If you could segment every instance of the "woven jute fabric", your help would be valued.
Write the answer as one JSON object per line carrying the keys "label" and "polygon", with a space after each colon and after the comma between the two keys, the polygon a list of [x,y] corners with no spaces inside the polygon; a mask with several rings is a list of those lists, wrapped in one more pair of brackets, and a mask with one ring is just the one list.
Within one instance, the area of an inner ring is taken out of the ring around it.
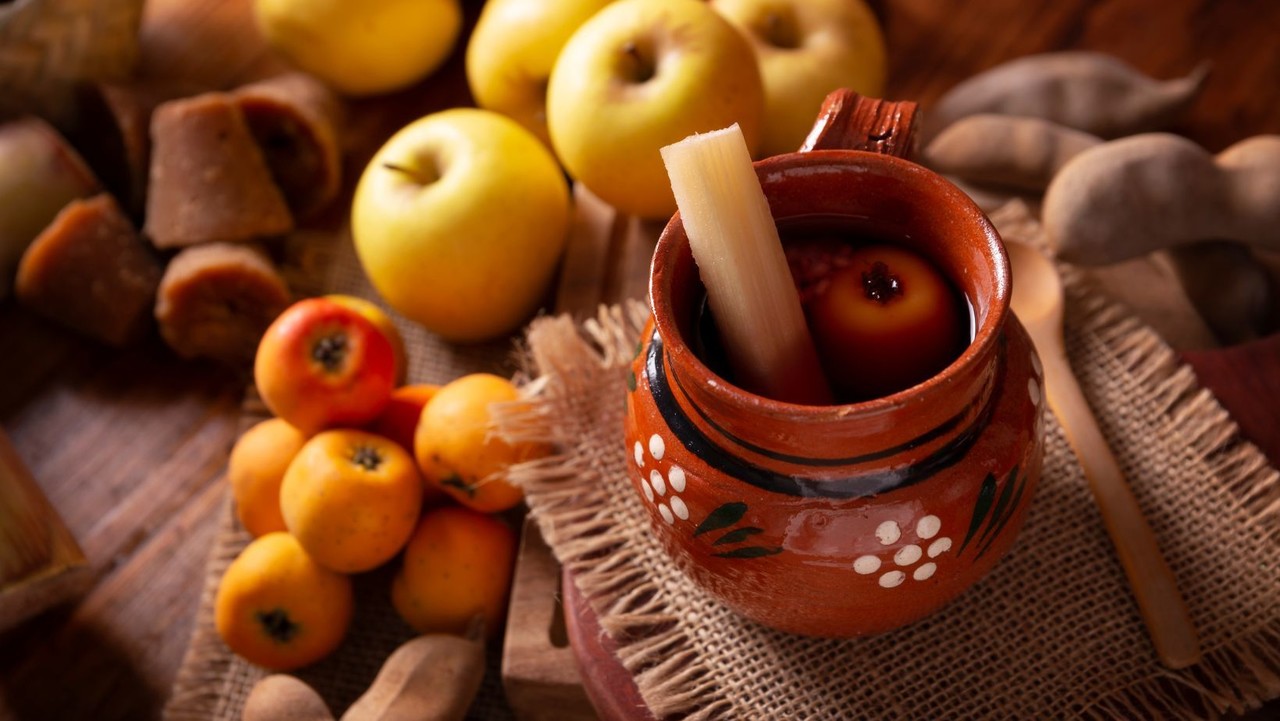
{"label": "woven jute fabric", "polygon": [[[251,539],[239,524],[229,498],[222,508],[219,526],[209,558],[195,629],[162,717],[175,721],[238,721],[245,701],[254,684],[268,673],[236,656],[221,640],[213,624],[213,602],[222,573]],[[416,634],[397,616],[390,602],[390,587],[395,564],[354,577],[356,615],[341,647],[321,662],[293,673],[319,691],[336,717],[368,688],[390,651]],[[362,272],[349,237],[316,232],[296,234],[288,240],[282,265],[288,282],[298,295],[344,293],[378,301]],[[491,372],[506,376],[514,375],[517,365],[515,347],[510,341],[468,346],[451,346],[392,312],[405,340],[409,358],[409,383],[444,383],[468,372]],[[500,677],[501,642],[488,644],[486,679],[467,717],[476,721],[506,721],[513,718],[503,696]],[[266,417],[267,411],[250,388],[241,421],[245,428]]]}
{"label": "woven jute fabric", "polygon": [[[642,306],[603,309],[597,319],[580,326],[565,318],[537,320],[529,330],[528,347],[539,403],[531,412],[505,419],[509,434],[560,441],[565,453],[519,470],[533,518],[596,612],[654,716],[702,719],[917,719],[1200,718],[1252,708],[1280,693],[1280,479],[1256,448],[1241,441],[1229,416],[1158,336],[1068,270],[1066,331],[1070,360],[1187,600],[1205,652],[1201,664],[1176,672],[1160,666],[1078,463],[1054,418],[1049,417],[1043,477],[1015,547],[985,579],[935,615],[894,632],[851,640],[814,639],[776,632],[745,620],[702,593],[667,559],[651,531],[649,516],[625,476],[622,418],[626,371],[645,313]],[[1036,240],[1037,227],[1025,213],[995,214],[1005,239]]]}

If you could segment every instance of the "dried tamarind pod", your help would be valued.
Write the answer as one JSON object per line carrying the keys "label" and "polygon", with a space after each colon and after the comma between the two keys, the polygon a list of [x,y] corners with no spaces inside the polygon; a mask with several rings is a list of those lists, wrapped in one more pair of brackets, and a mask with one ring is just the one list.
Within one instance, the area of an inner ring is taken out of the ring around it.
{"label": "dried tamarind pod", "polygon": [[1111,138],[1160,129],[1180,115],[1197,97],[1208,75],[1208,64],[1202,64],[1183,77],[1164,81],[1152,79],[1115,57],[1102,53],[1086,51],[1065,51],[1031,55],[1010,61],[973,76],[950,89],[925,116],[925,138],[931,138],[943,128],[964,117],[981,113],[1039,117],[1104,138]]}
{"label": "dried tamarind pod", "polygon": [[1277,305],[1277,291],[1268,270],[1245,245],[1228,241],[1203,241],[1168,250],[1168,255],[1175,272],[1187,296],[1221,343],[1231,345],[1261,338],[1275,331],[1280,323],[1280,309]]}
{"label": "dried tamarind pod", "polygon": [[290,293],[284,281],[265,253],[246,244],[211,243],[184,249],[171,260],[160,283],[155,310],[162,337],[177,354],[186,358],[205,357],[237,365],[251,363],[263,332],[290,303]]}
{"label": "dried tamarind pod", "polygon": [[1280,136],[1258,136],[1240,142],[1215,157],[1191,140],[1171,134],[1150,133],[1108,142],[1080,153],[1063,167],[1044,193],[1043,222],[1049,243],[1062,260],[1083,265],[1102,265],[1208,239],[1232,240],[1262,248],[1280,249]]}
{"label": "dried tamarind pod", "polygon": [[21,259],[14,292],[23,305],[74,330],[114,346],[123,346],[142,337],[150,327],[150,310],[162,272],[160,263],[143,241],[110,195],[103,193],[88,199],[71,201],[33,242]]}
{"label": "dried tamarind pod", "polygon": [[210,93],[164,103],[154,111],[151,123],[152,151],[144,233],[159,249],[176,248],[207,242],[248,240],[285,234],[293,229],[293,219],[238,106],[224,93]]}
{"label": "dried tamarind pod", "polygon": [[462,721],[479,689],[484,675],[484,652],[483,633],[474,629],[468,637],[443,634],[430,634],[416,637],[399,646],[386,660],[370,687],[341,717],[342,721]]}
{"label": "dried tamarind pod", "polygon": [[342,110],[341,101],[328,88],[310,76],[302,73],[289,73],[240,87],[232,94],[262,152],[268,167],[295,218],[301,220],[313,216],[327,205],[338,193],[341,177],[341,162],[338,139]]}
{"label": "dried tamarind pod", "polygon": [[257,682],[246,699],[242,710],[241,721],[333,721],[334,717],[322,697],[310,686],[296,677],[285,674],[271,674]]}
{"label": "dried tamarind pod", "polygon": [[940,173],[956,176],[975,183],[1026,191],[1043,191],[1058,171],[1067,161],[1087,149],[1104,142],[1101,138],[1040,118],[999,115],[982,113],[963,118],[943,129],[924,149],[922,155],[923,164]]}

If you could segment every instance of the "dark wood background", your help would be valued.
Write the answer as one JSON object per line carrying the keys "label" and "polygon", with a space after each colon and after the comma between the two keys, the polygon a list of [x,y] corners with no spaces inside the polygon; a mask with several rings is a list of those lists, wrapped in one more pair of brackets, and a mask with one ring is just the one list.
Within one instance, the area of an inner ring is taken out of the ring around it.
{"label": "dark wood background", "polygon": [[[247,377],[212,365],[177,361],[156,338],[133,350],[111,351],[53,327],[6,300],[0,308],[0,423],[85,551],[94,570],[95,585],[79,602],[54,609],[0,637],[0,716],[22,719],[144,719],[158,716],[182,658],[197,608],[206,556],[225,495],[224,467],[235,433]],[[887,32],[891,69],[889,97],[929,103],[958,81],[1007,59],[1042,51],[1073,48],[1109,51],[1155,77],[1181,76],[1203,59],[1214,63],[1206,91],[1177,130],[1215,151],[1251,134],[1280,133],[1280,3],[1261,0],[1106,0],[992,0],[963,4],[944,0],[880,0],[874,4]],[[227,87],[278,69],[249,22],[248,0],[149,0],[142,35],[145,74],[180,78],[211,87]],[[1248,346],[1189,354],[1204,381],[1215,388],[1249,435],[1280,459],[1280,335]],[[346,140],[349,178],[358,174],[369,154],[398,126],[428,111],[469,102],[462,74],[461,45],[447,66],[416,89],[352,105],[352,130]],[[341,232],[345,206],[317,225],[315,232]],[[481,3],[470,0],[467,14],[473,20]],[[1273,703],[1266,719],[1280,713]]]}

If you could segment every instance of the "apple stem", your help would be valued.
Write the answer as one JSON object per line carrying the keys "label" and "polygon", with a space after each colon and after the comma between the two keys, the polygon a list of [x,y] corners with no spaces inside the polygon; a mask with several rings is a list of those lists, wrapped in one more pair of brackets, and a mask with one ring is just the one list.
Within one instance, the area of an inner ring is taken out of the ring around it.
{"label": "apple stem", "polygon": [[438,179],[438,176],[429,176],[402,166],[388,162],[384,162],[383,167],[389,170],[407,175],[422,185],[426,185],[431,183]]}
{"label": "apple stem", "polygon": [[789,18],[785,18],[777,11],[767,13],[764,20],[763,36],[767,42],[775,47],[783,49],[796,49],[799,45],[799,40],[794,30],[794,22],[788,22]]}
{"label": "apple stem", "polygon": [[655,74],[655,70],[654,66],[642,53],[638,45],[633,41],[627,41],[623,47],[623,53],[632,61],[633,65],[632,80],[637,83],[643,83],[653,78]]}

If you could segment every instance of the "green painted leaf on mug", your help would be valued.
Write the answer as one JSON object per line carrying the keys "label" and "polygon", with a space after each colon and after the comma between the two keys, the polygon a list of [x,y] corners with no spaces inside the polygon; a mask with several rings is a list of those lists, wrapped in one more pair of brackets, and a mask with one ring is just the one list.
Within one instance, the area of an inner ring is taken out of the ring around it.
{"label": "green painted leaf on mug", "polygon": [[1007,477],[1000,493],[985,529],[977,540],[979,546],[985,545],[989,538],[994,538],[998,533],[998,528],[1003,526],[1003,518],[1012,498],[1018,467],[1015,465]]}
{"label": "green painted leaf on mug", "polygon": [[971,522],[957,555],[963,552],[981,526],[992,506],[997,488],[997,483],[993,474],[989,473],[983,481],[976,499]]}
{"label": "green painted leaf on mug", "polygon": [[740,502],[732,502],[721,505],[711,512],[694,531],[693,536],[695,537],[705,533],[729,527],[738,522],[744,515],[747,510],[747,504]]}
{"label": "green painted leaf on mug", "polygon": [[627,384],[628,390],[634,392],[637,387],[637,379],[636,374],[632,371],[628,371]]}
{"label": "green painted leaf on mug", "polygon": [[996,527],[989,539],[983,544],[975,558],[981,558],[994,542],[1013,515],[1014,511],[1017,507],[1027,482],[1027,476],[1016,477],[1019,468],[1014,465],[1006,484],[1006,492],[1002,494],[1002,498],[1009,494],[1008,489],[1017,486],[1012,493],[1012,500],[1003,509],[1001,514],[1001,506],[997,502],[997,512],[993,516],[992,525]]}
{"label": "green painted leaf on mug", "polygon": [[723,545],[741,542],[751,536],[762,532],[763,529],[752,526],[748,526],[729,531],[716,540],[712,545]]}

